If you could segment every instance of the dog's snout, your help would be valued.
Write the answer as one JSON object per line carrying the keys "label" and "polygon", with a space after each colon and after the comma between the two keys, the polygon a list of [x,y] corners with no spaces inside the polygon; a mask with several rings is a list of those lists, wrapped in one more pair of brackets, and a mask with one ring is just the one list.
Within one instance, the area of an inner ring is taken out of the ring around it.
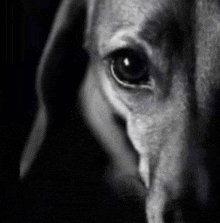
{"label": "dog's snout", "polygon": [[186,164],[182,166],[180,173],[182,173],[172,177],[171,177],[169,181],[167,179],[169,175],[158,176],[157,180],[155,180],[149,189],[148,196],[146,200],[146,206],[148,223],[197,223],[201,223],[206,222],[208,216],[203,214],[208,212],[208,203],[207,194],[209,190],[209,183],[206,172],[199,163],[195,164],[196,168],[191,167],[191,165],[184,162]]}

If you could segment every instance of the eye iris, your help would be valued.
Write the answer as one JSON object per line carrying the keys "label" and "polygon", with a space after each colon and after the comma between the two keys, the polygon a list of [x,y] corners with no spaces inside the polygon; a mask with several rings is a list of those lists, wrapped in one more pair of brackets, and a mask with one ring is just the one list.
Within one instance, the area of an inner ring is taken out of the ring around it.
{"label": "eye iris", "polygon": [[144,60],[139,56],[134,54],[135,55],[132,54],[128,55],[120,55],[115,57],[112,62],[111,67],[111,71],[115,77],[122,81],[136,84],[142,81],[146,81],[147,77],[146,61]]}

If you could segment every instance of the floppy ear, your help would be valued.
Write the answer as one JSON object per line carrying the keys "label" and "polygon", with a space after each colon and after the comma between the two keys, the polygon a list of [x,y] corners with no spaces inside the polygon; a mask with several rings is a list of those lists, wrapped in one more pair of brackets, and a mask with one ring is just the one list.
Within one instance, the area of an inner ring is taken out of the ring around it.
{"label": "floppy ear", "polygon": [[53,24],[52,29],[47,42],[38,68],[37,77],[37,90],[39,105],[37,116],[34,124],[33,129],[26,146],[21,157],[20,168],[20,173],[21,179],[27,173],[37,154],[44,139],[46,131],[51,126],[58,125],[65,122],[71,118],[71,112],[75,104],[76,98],[76,94],[80,82],[84,75],[87,61],[87,57],[82,47],[86,12],[86,1],[82,0],[63,0],[59,8]]}

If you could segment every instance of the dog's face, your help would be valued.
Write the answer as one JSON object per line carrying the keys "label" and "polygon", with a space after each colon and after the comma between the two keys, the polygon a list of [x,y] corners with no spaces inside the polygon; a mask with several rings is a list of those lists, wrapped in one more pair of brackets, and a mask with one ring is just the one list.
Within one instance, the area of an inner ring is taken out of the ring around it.
{"label": "dog's face", "polygon": [[[219,67],[220,43],[220,6],[218,1],[212,1],[200,0],[196,1],[166,0],[108,0],[104,1],[88,1],[88,22],[85,46],[90,56],[90,64],[87,72],[88,76],[85,82],[83,93],[85,112],[92,127],[111,155],[113,160],[118,167],[120,174],[131,175],[139,174],[145,186],[146,192],[146,210],[148,222],[152,223],[177,222],[208,222],[210,212],[214,210],[219,200],[218,193],[216,192],[219,167],[219,129],[220,71]],[[125,130],[121,129],[114,117],[125,123]],[[138,162],[134,157],[132,150],[136,151],[138,155]],[[131,145],[126,143],[126,139],[130,141]],[[209,210],[210,203],[214,209]]]}
{"label": "dog's face", "polygon": [[[45,49],[39,68],[38,90],[40,105],[38,116],[28,143],[21,161],[21,176],[25,175],[34,159],[44,139],[47,126],[53,128],[50,122],[62,122],[69,113],[67,112],[73,100],[76,87],[75,77],[82,77],[86,66],[82,58],[81,36],[76,33],[82,29],[80,22],[82,13],[87,20],[84,47],[88,51],[89,59],[86,74],[79,96],[83,113],[97,139],[103,144],[103,148],[108,154],[112,161],[111,180],[117,186],[124,183],[125,189],[128,187],[140,197],[145,197],[146,217],[148,223],[164,223],[215,222],[219,219],[220,157],[220,112],[220,5],[219,0],[94,0],[84,1],[64,0],[59,11]],[[64,98],[69,106],[65,107]]]}

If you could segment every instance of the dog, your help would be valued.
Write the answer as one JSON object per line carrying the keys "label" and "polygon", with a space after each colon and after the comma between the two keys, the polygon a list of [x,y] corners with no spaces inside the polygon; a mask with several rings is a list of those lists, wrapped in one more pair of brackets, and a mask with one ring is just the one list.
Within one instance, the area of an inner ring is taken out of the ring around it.
{"label": "dog", "polygon": [[[59,116],[59,103],[62,103],[63,97],[53,101],[50,86],[54,79],[65,74],[62,56],[68,48],[68,44],[74,44],[73,58],[80,62],[80,52],[85,50],[89,57],[88,61],[79,63],[83,68],[79,70],[75,66],[75,76],[83,79],[78,95],[78,99],[84,119],[95,136],[100,142],[111,160],[111,168],[106,172],[108,182],[118,188],[119,182],[130,185],[141,197],[145,196],[145,204],[146,222],[150,223],[189,222],[216,222],[219,217],[220,151],[220,142],[219,138],[220,128],[220,2],[216,0],[196,0],[192,1],[184,0],[167,1],[161,0],[89,0],[85,1],[63,0],[59,9],[43,54],[38,71],[38,81],[37,88],[39,100],[39,111],[31,134],[21,159],[21,178],[25,177],[36,157],[46,134],[49,123]],[[75,37],[79,29],[84,31],[83,40]],[[86,21],[86,27],[80,22],[83,17]],[[51,104],[55,105],[58,110],[52,109]]]}

